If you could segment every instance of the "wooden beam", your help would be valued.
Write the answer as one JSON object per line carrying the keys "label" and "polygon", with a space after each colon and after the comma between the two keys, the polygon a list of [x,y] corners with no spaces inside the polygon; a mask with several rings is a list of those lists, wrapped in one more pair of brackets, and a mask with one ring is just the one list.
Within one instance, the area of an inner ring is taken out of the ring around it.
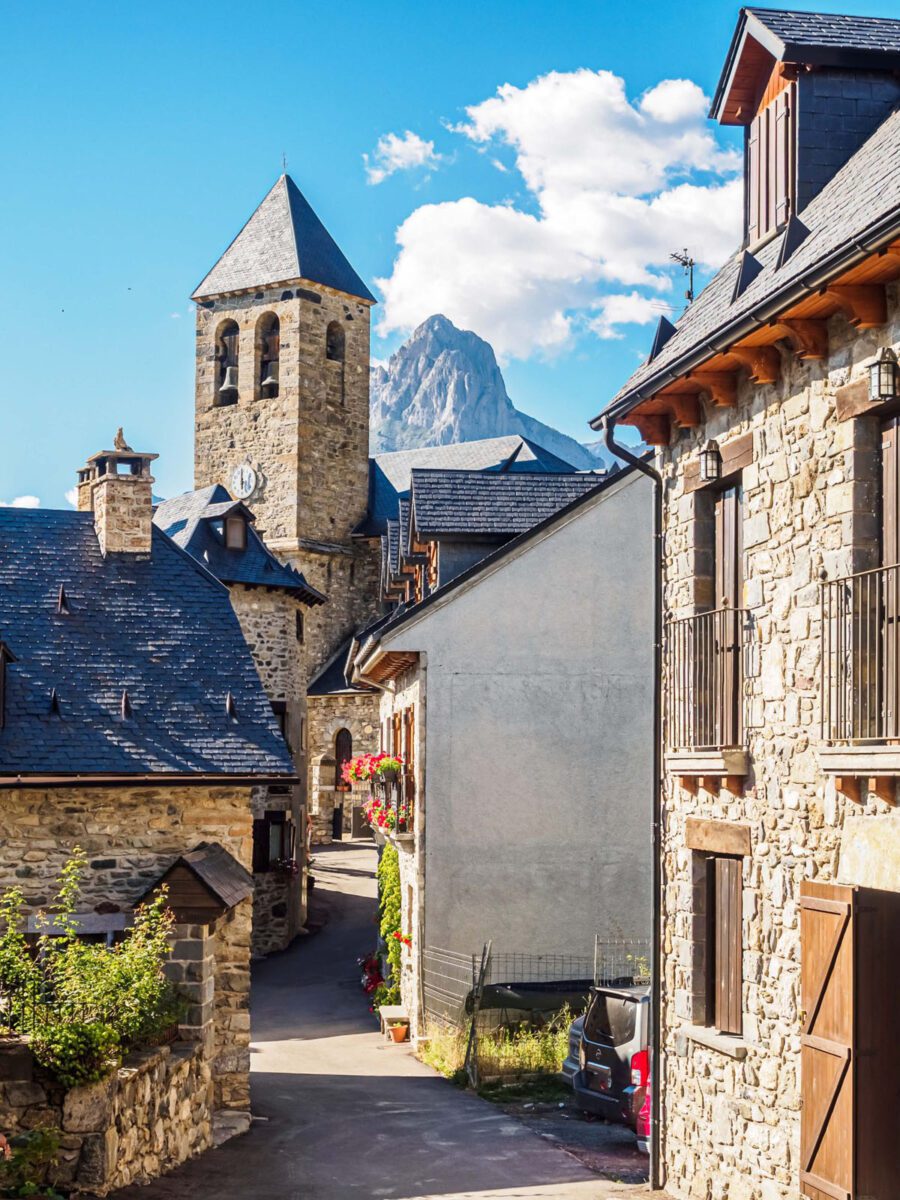
{"label": "wooden beam", "polygon": [[860,781],[859,777],[851,776],[837,776],[835,779],[835,785],[837,790],[853,802],[858,804],[862,802]]}
{"label": "wooden beam", "polygon": [[751,830],[749,825],[735,822],[690,817],[686,818],[685,833],[685,845],[691,849],[708,852],[748,856],[751,852]]}
{"label": "wooden beam", "polygon": [[874,328],[885,324],[887,319],[885,288],[879,284],[832,284],[821,290],[823,294],[837,304],[851,325],[859,329]]}
{"label": "wooden beam", "polygon": [[671,439],[671,424],[669,416],[665,414],[649,414],[636,411],[629,415],[628,423],[634,425],[639,431],[643,441],[649,445],[667,446]]}
{"label": "wooden beam", "polygon": [[696,382],[700,390],[708,394],[713,405],[717,407],[730,407],[737,404],[737,377],[735,373],[727,372],[693,371],[688,378],[692,381]]}
{"label": "wooden beam", "polygon": [[677,428],[696,428],[702,424],[702,411],[697,396],[675,394],[669,396],[661,397],[671,409],[673,421]]}
{"label": "wooden beam", "polygon": [[764,345],[752,347],[731,347],[727,353],[737,359],[748,370],[751,382],[759,385],[776,383],[780,376],[780,356],[775,346]]}
{"label": "wooden beam", "polygon": [[892,806],[897,804],[897,778],[890,776],[880,776],[868,778],[868,791],[875,794],[878,798]]}
{"label": "wooden beam", "polygon": [[820,320],[793,318],[772,323],[776,328],[783,331],[783,336],[789,341],[794,352],[800,360],[820,360],[828,357],[828,336],[826,323]]}

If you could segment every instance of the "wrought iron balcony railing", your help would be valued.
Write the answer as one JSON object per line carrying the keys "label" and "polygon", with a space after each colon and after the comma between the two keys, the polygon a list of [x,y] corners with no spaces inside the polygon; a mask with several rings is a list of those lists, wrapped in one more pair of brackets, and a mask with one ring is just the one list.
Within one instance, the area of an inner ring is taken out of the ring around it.
{"label": "wrought iron balcony railing", "polygon": [[823,739],[829,742],[859,743],[900,741],[900,564],[863,572],[825,583],[822,590],[822,695]]}
{"label": "wrought iron balcony railing", "polygon": [[374,782],[373,792],[380,801],[395,814],[394,831],[398,833],[413,833],[415,829],[415,779],[412,771],[404,769],[399,772],[395,780],[381,778]]}
{"label": "wrought iron balcony railing", "polygon": [[743,682],[744,678],[744,650],[748,643],[748,613],[743,609],[722,608],[668,622],[666,641],[666,731],[668,748],[672,751],[709,751],[743,746],[744,732]]}

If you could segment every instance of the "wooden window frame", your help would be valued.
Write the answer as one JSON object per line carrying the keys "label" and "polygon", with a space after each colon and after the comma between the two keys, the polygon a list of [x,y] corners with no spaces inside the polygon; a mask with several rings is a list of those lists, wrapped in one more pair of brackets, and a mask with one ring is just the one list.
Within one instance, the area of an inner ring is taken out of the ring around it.
{"label": "wooden window frame", "polygon": [[743,1033],[743,855],[731,853],[694,851],[694,944],[693,967],[695,975],[693,991],[694,1003],[694,1024],[716,1030],[722,1034],[740,1038]]}
{"label": "wooden window frame", "polygon": [[761,107],[746,129],[745,214],[748,245],[752,246],[783,228],[794,210],[796,202],[796,127],[797,97],[796,82],[791,82]]}
{"label": "wooden window frame", "polygon": [[226,516],[224,523],[223,536],[226,549],[242,551],[246,551],[248,536],[246,519],[242,516]]}
{"label": "wooden window frame", "polygon": [[[270,873],[274,863],[280,858],[288,858],[293,856],[293,823],[289,820],[286,810],[267,810],[264,816],[253,820],[253,833],[252,870],[253,874]],[[271,831],[273,826],[282,827],[281,842],[281,854],[273,856],[271,848]]]}

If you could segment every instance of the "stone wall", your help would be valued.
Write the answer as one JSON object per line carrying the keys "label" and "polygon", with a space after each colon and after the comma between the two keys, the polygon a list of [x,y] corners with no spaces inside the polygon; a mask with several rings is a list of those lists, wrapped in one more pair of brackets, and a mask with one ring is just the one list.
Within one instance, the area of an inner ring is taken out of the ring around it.
{"label": "stone wall", "polygon": [[212,1073],[201,1047],[183,1043],[132,1053],[115,1073],[97,1083],[68,1090],[48,1080],[28,1065],[23,1078],[0,1083],[0,1127],[7,1136],[37,1128],[51,1128],[61,1132],[59,1163],[50,1170],[49,1180],[69,1191],[101,1196],[132,1183],[146,1183],[212,1145]]}
{"label": "stone wall", "polygon": [[294,829],[294,853],[300,869],[295,879],[273,873],[254,873],[256,896],[254,901],[253,954],[258,957],[285,948],[295,937],[305,918],[306,906],[304,836],[306,826],[305,807],[307,767],[306,692],[308,677],[308,659],[305,645],[297,638],[297,613],[302,611],[305,621],[310,612],[285,592],[233,584],[230,591],[233,606],[269,700],[286,704],[285,726],[286,738],[301,783],[295,788],[259,787],[253,789],[253,817],[258,818],[271,811],[285,811]]}
{"label": "stone wall", "polygon": [[[881,345],[900,341],[896,286],[891,288],[889,327],[858,334],[839,316],[829,321],[830,353],[828,361],[803,363],[783,352],[781,383],[764,386],[740,385],[737,408],[708,409],[704,428],[685,432],[657,458],[665,479],[666,606],[675,618],[696,612],[710,599],[704,565],[703,492],[684,489],[684,470],[709,438],[723,445],[738,434],[751,434],[754,460],[742,472],[745,606],[750,612],[753,646],[746,689],[750,768],[743,794],[701,787],[692,795],[672,773],[666,777],[663,828],[664,1076],[662,1148],[667,1188],[674,1196],[699,1200],[796,1200],[800,1132],[800,945],[798,892],[802,880],[853,882],[900,886],[900,860],[886,873],[882,861],[868,878],[850,876],[849,831],[866,825],[875,841],[896,846],[900,812],[871,794],[857,804],[844,797],[821,767],[821,582],[874,565],[878,484],[878,417],[869,415],[842,422],[835,415],[835,390],[865,374],[862,364]],[[698,858],[687,848],[685,830],[688,815],[748,825],[751,849],[743,861],[743,1036],[715,1042],[699,1031],[694,928],[704,920],[694,879]]]}
{"label": "stone wall", "polygon": [[[234,468],[249,458],[261,474],[262,484],[249,502],[257,520],[257,529],[272,549],[303,572],[311,584],[328,595],[330,603],[307,613],[306,658],[314,670],[323,664],[343,639],[375,609],[379,560],[379,543],[352,538],[353,530],[365,519],[368,503],[369,367],[369,305],[315,283],[297,288],[271,288],[240,296],[225,297],[197,305],[195,486],[199,488],[217,482],[229,487]],[[239,403],[223,407],[215,405],[215,335],[223,320],[236,320],[239,330]],[[260,319],[271,312],[280,318],[281,352],[279,394],[275,399],[259,398],[254,387],[259,350],[257,332]],[[325,354],[327,326],[338,320],[346,336],[344,362],[329,361]]]}
{"label": "stone wall", "polygon": [[[179,856],[204,841],[218,842],[249,870],[251,865],[252,837],[249,787],[175,787],[162,785],[151,787],[4,789],[0,812],[0,890],[15,886],[22,888],[28,908],[34,911],[51,903],[59,873],[77,844],[86,852],[89,866],[82,883],[80,912],[128,913]],[[211,933],[213,941],[215,1005],[213,1051],[217,1107],[249,1108],[249,973],[252,906],[249,898],[219,920]]]}
{"label": "stone wall", "polygon": [[380,749],[379,700],[377,693],[360,692],[308,697],[308,729],[310,761],[313,765],[310,773],[309,788],[310,813],[313,821],[313,841],[324,845],[332,841],[332,817],[336,798],[344,807],[344,829],[349,832],[351,804],[357,802],[350,793],[334,793],[334,756],[336,735],[343,727],[350,731],[353,741],[353,754],[376,753]]}

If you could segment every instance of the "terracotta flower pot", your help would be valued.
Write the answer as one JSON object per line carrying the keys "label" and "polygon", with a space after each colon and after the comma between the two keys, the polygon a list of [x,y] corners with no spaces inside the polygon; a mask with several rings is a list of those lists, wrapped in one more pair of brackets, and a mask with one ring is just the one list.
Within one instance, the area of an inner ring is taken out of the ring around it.
{"label": "terracotta flower pot", "polygon": [[394,1043],[401,1044],[407,1040],[409,1032],[409,1027],[408,1023],[395,1023],[390,1025],[389,1029],[391,1037]]}

